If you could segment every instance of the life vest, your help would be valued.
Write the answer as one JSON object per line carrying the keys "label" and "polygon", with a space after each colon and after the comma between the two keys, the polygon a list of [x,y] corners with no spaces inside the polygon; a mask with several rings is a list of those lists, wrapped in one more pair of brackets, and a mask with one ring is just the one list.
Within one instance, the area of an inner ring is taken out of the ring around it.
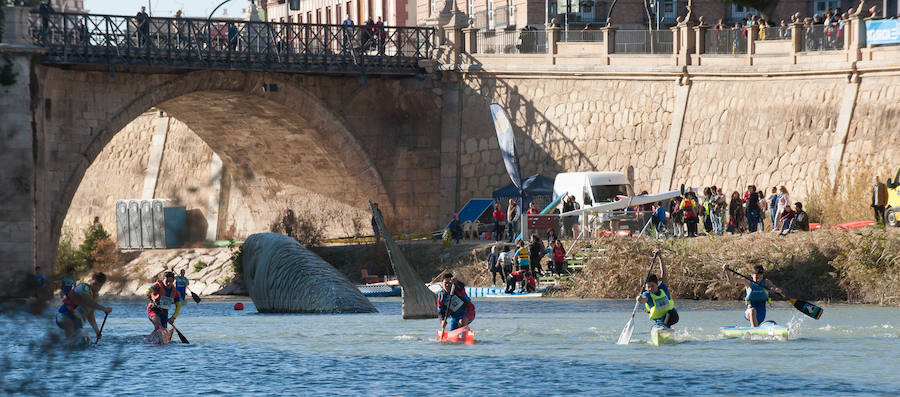
{"label": "life vest", "polygon": [[[649,297],[648,302],[645,303],[645,306],[649,312],[650,319],[655,319],[662,318],[666,313],[674,308],[674,302],[662,288],[659,288],[656,294],[649,293]],[[649,305],[652,301],[653,306]]]}
{"label": "life vest", "polygon": [[[459,314],[461,310],[465,310],[468,305],[466,301],[461,297],[465,296],[464,293],[455,292],[451,295],[443,291],[440,298],[439,303],[440,307],[445,309],[447,314],[451,316],[455,317]],[[446,296],[450,295],[449,298]]]}
{"label": "life vest", "polygon": [[178,292],[174,286],[167,294],[165,286],[158,282],[153,285],[154,289],[151,295],[152,302],[150,304],[154,309],[161,310],[168,310],[178,297]]}
{"label": "life vest", "polygon": [[764,286],[766,282],[765,278],[758,283],[752,281],[749,286],[745,297],[745,301],[747,304],[760,303],[771,303],[771,299],[766,288]]}
{"label": "life vest", "polygon": [[518,251],[518,252],[517,256],[520,261],[525,260],[523,261],[527,261],[530,259],[530,255],[529,251],[527,247],[523,246]]}
{"label": "life vest", "polygon": [[90,299],[94,297],[89,285],[85,284],[78,284],[73,286],[69,292],[63,300],[63,304],[68,310],[72,314],[77,317],[81,317],[85,315],[86,310],[82,306],[85,296]]}

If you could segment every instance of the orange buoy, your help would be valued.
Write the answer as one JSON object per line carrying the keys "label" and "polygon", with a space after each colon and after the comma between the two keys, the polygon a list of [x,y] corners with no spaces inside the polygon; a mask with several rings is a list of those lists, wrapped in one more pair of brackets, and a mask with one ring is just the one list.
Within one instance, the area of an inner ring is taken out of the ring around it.
{"label": "orange buoy", "polygon": [[239,311],[244,309],[244,305],[240,302],[238,302],[234,304],[234,310]]}

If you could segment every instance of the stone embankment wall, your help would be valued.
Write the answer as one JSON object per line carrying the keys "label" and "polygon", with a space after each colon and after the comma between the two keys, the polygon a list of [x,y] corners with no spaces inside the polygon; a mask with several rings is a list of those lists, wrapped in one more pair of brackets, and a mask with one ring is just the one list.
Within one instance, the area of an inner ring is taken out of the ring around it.
{"label": "stone embankment wall", "polygon": [[878,172],[882,177],[893,176],[900,162],[900,129],[900,85],[900,68],[867,71],[861,66],[858,73],[838,73],[829,66],[793,71],[775,67],[771,73],[764,67],[746,68],[739,73],[716,75],[711,68],[675,72],[671,69],[628,71],[585,68],[584,73],[570,71],[509,66],[468,74],[460,80],[462,112],[458,154],[459,202],[475,197],[489,197],[492,190],[509,183],[496,140],[488,105],[496,102],[506,108],[516,131],[523,176],[539,172],[551,177],[560,172],[600,170],[617,171],[632,175],[635,189],[653,191],[676,189],[682,183],[689,187],[720,186],[726,191],[743,191],[749,183],[765,188],[784,184],[798,201],[828,182],[831,173]]}
{"label": "stone embankment wall", "polygon": [[103,295],[117,295],[122,296],[143,295],[148,287],[159,278],[162,273],[169,270],[179,273],[183,268],[189,281],[188,290],[200,295],[222,295],[247,294],[242,285],[231,282],[235,275],[231,260],[231,248],[215,248],[213,249],[187,249],[153,250],[142,251],[138,256],[124,265],[109,273],[110,279],[99,292]]}

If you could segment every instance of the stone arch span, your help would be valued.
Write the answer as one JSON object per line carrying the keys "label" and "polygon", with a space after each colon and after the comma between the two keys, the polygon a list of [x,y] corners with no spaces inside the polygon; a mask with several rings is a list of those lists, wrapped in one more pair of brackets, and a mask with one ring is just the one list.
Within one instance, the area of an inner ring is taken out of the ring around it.
{"label": "stone arch span", "polygon": [[[296,76],[280,74],[218,71],[203,71],[180,74],[122,73],[115,75],[105,72],[40,67],[37,73],[40,86],[33,101],[44,105],[33,107],[39,146],[35,190],[35,241],[36,263],[51,263],[68,207],[87,169],[115,134],[149,108],[156,107],[185,123],[219,155],[232,174],[251,178],[257,173],[357,206],[372,198],[379,202],[386,217],[405,222],[401,227],[407,228],[413,223],[396,215],[398,197],[404,208],[428,191],[412,187],[415,179],[440,179],[440,100],[433,102],[413,98],[386,105],[373,100],[373,92],[393,93],[410,83],[401,79],[371,79],[361,85],[352,77]],[[413,82],[414,92],[429,94],[434,88],[420,82]],[[429,107],[427,114],[417,116],[416,105]],[[424,230],[433,227],[427,219],[417,225]],[[384,128],[384,120],[396,121],[396,128]],[[372,114],[376,121],[367,129],[367,114]],[[432,139],[414,136],[426,130]],[[381,170],[388,170],[390,174],[386,179]]]}

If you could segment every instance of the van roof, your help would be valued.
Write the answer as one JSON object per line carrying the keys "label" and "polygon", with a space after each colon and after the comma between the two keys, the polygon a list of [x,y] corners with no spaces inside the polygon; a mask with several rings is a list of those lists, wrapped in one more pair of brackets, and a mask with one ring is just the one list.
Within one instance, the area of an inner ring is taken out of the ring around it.
{"label": "van roof", "polygon": [[626,185],[629,183],[626,177],[622,173],[607,171],[593,171],[589,172],[577,172],[561,173],[557,175],[557,177],[562,176],[567,179],[580,176],[582,177],[586,177],[590,185]]}

